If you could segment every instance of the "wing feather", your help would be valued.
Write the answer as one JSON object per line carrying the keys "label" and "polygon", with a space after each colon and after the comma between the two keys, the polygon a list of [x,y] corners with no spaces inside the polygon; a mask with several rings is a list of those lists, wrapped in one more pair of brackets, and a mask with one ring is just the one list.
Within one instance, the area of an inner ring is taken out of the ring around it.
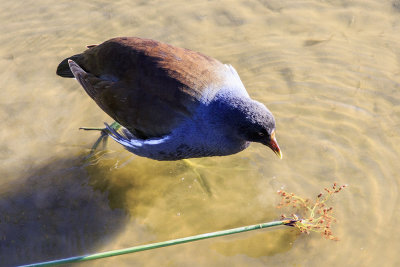
{"label": "wing feather", "polygon": [[218,61],[200,53],[151,40],[131,37],[133,38],[115,38],[96,46],[92,46],[78,57],[74,58],[76,64],[71,63],[70,67],[74,75],[87,92],[105,112],[133,133],[144,138],[162,136],[171,132],[174,127],[188,117],[192,116],[206,89],[208,95],[216,93],[224,81],[224,71],[226,67]]}

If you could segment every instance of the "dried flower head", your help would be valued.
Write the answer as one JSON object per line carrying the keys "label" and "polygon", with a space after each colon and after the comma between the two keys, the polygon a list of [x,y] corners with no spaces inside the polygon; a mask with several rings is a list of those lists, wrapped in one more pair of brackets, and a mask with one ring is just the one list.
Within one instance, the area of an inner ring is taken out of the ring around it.
{"label": "dried flower head", "polygon": [[281,200],[277,207],[280,208],[288,207],[296,210],[299,215],[293,214],[288,216],[284,214],[281,215],[282,220],[289,220],[293,223],[289,225],[296,227],[303,233],[318,232],[327,239],[334,240],[339,240],[332,233],[331,225],[337,221],[333,216],[333,208],[326,205],[327,201],[331,198],[333,194],[338,193],[344,188],[348,186],[346,185],[339,186],[335,182],[331,188],[324,188],[325,192],[317,195],[315,201],[313,201],[299,197],[292,193],[288,193],[280,189],[277,193],[281,196]]}

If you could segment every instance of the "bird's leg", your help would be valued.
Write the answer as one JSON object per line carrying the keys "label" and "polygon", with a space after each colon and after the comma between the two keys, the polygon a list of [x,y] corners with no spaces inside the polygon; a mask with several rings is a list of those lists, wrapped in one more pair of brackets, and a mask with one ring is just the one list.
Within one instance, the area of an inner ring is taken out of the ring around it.
{"label": "bird's leg", "polygon": [[182,161],[193,171],[198,178],[197,180],[202,188],[208,195],[210,197],[212,197],[212,192],[208,183],[207,179],[201,174],[197,171],[197,167],[199,167],[199,165],[192,162],[191,160],[187,159],[183,159]]}
{"label": "bird's leg", "polygon": [[[85,127],[80,127],[79,129],[85,130],[88,131],[100,131],[101,133],[100,137],[97,140],[94,144],[91,149],[90,155],[92,155],[99,145],[102,140],[103,142],[103,147],[105,147],[107,143],[108,137],[108,132],[107,128],[86,127]],[[117,131],[121,126],[119,123],[114,121],[110,126],[113,129]]]}

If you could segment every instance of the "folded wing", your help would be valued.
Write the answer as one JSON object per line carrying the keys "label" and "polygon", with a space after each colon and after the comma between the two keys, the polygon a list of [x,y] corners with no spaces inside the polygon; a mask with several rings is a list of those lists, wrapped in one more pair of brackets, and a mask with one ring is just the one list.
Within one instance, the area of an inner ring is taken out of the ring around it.
{"label": "folded wing", "polygon": [[224,81],[224,72],[226,68],[223,64],[214,59],[193,51],[150,40],[138,38],[115,38],[96,46],[92,46],[82,54],[76,55],[69,62],[70,70],[87,92],[106,113],[134,134],[140,138],[159,137],[170,133],[180,122],[192,116],[205,95],[212,96],[217,92]]}

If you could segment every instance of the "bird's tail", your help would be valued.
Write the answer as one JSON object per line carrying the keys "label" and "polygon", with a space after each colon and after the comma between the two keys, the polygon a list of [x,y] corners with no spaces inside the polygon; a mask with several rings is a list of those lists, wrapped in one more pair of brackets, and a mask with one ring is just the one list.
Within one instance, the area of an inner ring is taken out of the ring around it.
{"label": "bird's tail", "polygon": [[69,78],[74,78],[74,76],[70,69],[68,62],[68,60],[78,61],[76,60],[82,55],[80,54],[76,54],[78,55],[74,55],[65,59],[58,65],[57,69],[56,74],[62,77]]}

